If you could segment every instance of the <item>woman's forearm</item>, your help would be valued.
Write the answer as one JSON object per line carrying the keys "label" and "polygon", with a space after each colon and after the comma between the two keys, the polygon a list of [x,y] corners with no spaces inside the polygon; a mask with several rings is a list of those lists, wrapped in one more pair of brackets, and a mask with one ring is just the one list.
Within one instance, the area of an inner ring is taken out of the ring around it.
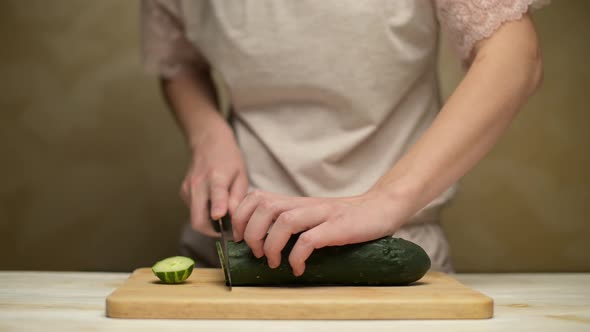
{"label": "woman's forearm", "polygon": [[186,137],[188,143],[191,149],[195,149],[197,145],[206,140],[209,133],[213,130],[227,130],[230,128],[217,110],[214,88],[207,70],[204,68],[190,72],[183,72],[170,79],[161,79],[161,85],[164,96],[170,107],[179,125],[182,129]]}
{"label": "woman's forearm", "polygon": [[181,73],[168,80],[162,80],[162,89],[172,111],[183,130],[187,139],[192,157],[185,177],[182,183],[180,192],[181,196],[190,209],[191,217],[191,224],[194,229],[209,236],[215,237],[219,236],[210,223],[209,219],[218,220],[229,212],[231,214],[246,194],[249,184],[246,169],[232,129],[217,109],[214,90],[209,74],[204,70],[200,72]]}
{"label": "woman's forearm", "polygon": [[523,19],[505,24],[490,38],[479,43],[476,47],[474,61],[466,75],[444,106],[432,125],[384,177],[379,180],[372,190],[384,192],[396,200],[404,196],[408,217],[426,205],[448,188],[485,156],[505,131],[516,114],[540,83],[542,75],[542,68],[536,35],[530,18],[526,15]]}

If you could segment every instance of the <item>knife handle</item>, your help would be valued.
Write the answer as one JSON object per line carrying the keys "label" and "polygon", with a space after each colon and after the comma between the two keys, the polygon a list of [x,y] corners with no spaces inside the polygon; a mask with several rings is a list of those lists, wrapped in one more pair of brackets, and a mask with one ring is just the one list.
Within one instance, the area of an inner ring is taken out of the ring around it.
{"label": "knife handle", "polygon": [[221,232],[220,228],[219,223],[215,220],[210,219],[210,221],[212,225],[214,230],[219,233]]}

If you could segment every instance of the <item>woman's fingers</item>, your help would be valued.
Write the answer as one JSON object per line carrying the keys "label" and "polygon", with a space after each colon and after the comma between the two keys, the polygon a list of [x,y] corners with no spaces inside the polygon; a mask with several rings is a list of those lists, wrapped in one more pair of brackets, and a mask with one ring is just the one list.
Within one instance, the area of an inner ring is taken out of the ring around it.
{"label": "woman's fingers", "polygon": [[258,191],[254,191],[246,196],[246,197],[238,207],[235,215],[232,219],[232,223],[234,227],[234,239],[240,239],[238,241],[244,239],[257,257],[262,257],[264,240],[272,223],[278,215],[285,211],[290,210],[302,205],[306,200],[301,198],[293,197],[289,197],[271,193],[263,193]]}
{"label": "woman's fingers", "polygon": [[240,203],[244,198],[246,196],[249,184],[247,176],[243,171],[239,171],[232,184],[230,189],[228,205],[229,209],[229,212],[231,216],[235,215],[236,210]]}
{"label": "woman's fingers", "polygon": [[190,190],[190,206],[191,222],[192,228],[207,236],[215,237],[219,237],[219,234],[214,230],[209,218],[208,205],[207,207],[208,193],[206,182],[200,182],[192,186]]}
{"label": "woman's fingers", "polygon": [[209,183],[209,197],[211,201],[211,209],[210,213],[213,220],[216,220],[221,218],[227,214],[228,209],[229,191],[229,187],[232,179],[232,175],[228,175],[218,172],[212,172],[208,179]]}
{"label": "woman's fingers", "polygon": [[254,255],[258,258],[264,256],[264,249],[263,251],[264,240],[267,234],[269,228],[280,210],[280,202],[265,201],[263,200],[258,204],[249,221],[247,222],[243,237],[245,241],[251,249]]}
{"label": "woman's fingers", "polygon": [[330,209],[328,205],[323,204],[309,207],[296,208],[285,212],[279,215],[264,242],[263,247],[264,254],[267,258],[269,267],[274,268],[278,267],[281,262],[281,252],[292,235],[296,234],[314,227],[325,221],[328,216]]}
{"label": "woman's fingers", "polygon": [[299,276],[303,274],[305,270],[305,262],[315,249],[319,249],[328,246],[334,246],[344,244],[339,240],[339,235],[342,230],[339,230],[338,227],[334,227],[334,223],[327,221],[301,234],[291,251],[289,257],[289,262],[293,270],[294,276]]}
{"label": "woman's fingers", "polygon": [[257,190],[249,193],[239,205],[236,209],[235,213],[231,219],[232,223],[233,235],[234,241],[238,242],[243,240],[246,225],[254,212],[255,211],[259,201],[262,199],[263,193]]}
{"label": "woman's fingers", "polygon": [[186,205],[188,207],[190,207],[191,203],[190,192],[190,185],[189,181],[185,179],[182,184],[181,187],[180,192],[180,196],[183,201]]}

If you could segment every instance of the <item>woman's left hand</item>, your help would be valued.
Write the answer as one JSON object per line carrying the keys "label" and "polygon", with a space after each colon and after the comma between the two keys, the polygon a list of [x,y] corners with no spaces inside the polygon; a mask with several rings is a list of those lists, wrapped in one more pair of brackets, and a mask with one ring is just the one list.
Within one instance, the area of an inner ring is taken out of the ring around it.
{"label": "woman's left hand", "polygon": [[240,204],[232,217],[233,235],[235,242],[245,240],[255,256],[259,258],[266,256],[270,268],[277,268],[281,261],[281,252],[292,234],[302,233],[290,253],[289,262],[296,276],[302,275],[305,269],[305,262],[314,250],[328,246],[337,246],[368,241],[392,234],[401,226],[403,204],[374,191],[359,196],[340,198],[319,198],[293,197],[260,191],[253,191]]}

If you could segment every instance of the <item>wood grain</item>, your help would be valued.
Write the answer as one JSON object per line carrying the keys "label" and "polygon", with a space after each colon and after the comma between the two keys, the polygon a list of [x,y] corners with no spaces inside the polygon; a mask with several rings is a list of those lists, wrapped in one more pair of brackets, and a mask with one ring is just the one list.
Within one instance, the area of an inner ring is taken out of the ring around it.
{"label": "wood grain", "polygon": [[438,272],[430,272],[418,282],[410,286],[396,287],[234,287],[231,293],[224,284],[221,269],[195,269],[185,284],[175,285],[160,284],[149,268],[143,268],[135,271],[126,282],[107,297],[106,306],[107,316],[121,318],[168,318],[191,319],[473,319],[490,318],[493,314],[493,300],[486,296],[463,285],[448,275]]}

